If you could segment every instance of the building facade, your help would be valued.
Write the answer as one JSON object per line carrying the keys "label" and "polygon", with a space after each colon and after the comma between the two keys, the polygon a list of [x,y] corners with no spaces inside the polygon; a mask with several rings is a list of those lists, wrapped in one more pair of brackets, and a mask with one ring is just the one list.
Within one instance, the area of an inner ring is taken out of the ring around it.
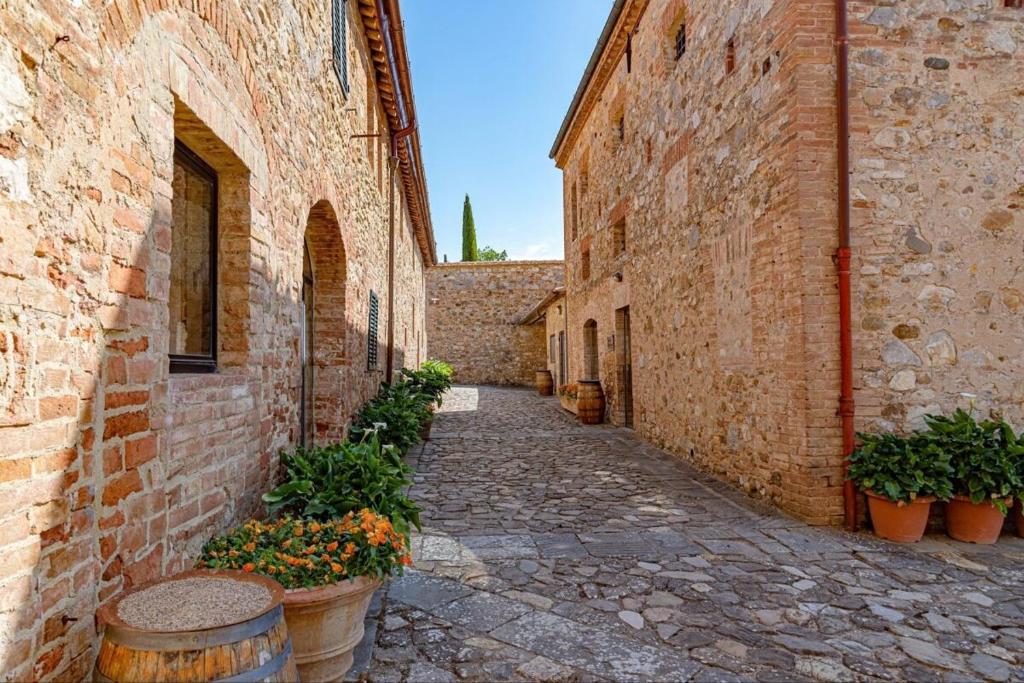
{"label": "building facade", "polygon": [[[840,317],[836,258],[841,201],[838,156],[836,9],[835,1],[618,0],[551,152],[564,177],[569,365],[573,379],[599,377],[608,396],[608,417],[701,467],[813,523],[835,523],[843,518]],[[852,366],[856,430],[910,429],[920,425],[924,414],[971,405],[981,411],[998,410],[1019,427],[1024,426],[1024,325],[1021,281],[1024,198],[1024,11],[1016,0],[878,2],[849,2],[849,108]]]}
{"label": "building facade", "polygon": [[523,317],[541,298],[564,281],[564,265],[562,261],[507,261],[493,262],[441,263],[427,272],[427,292],[428,302],[427,325],[430,356],[450,362],[454,369],[454,381],[463,384],[533,386],[536,370],[546,367],[546,346],[543,327],[520,325]]}
{"label": "building facade", "polygon": [[6,3],[0,15],[0,657],[0,679],[79,680],[87,677],[95,656],[95,611],[101,602],[131,585],[191,566],[205,539],[260,509],[259,495],[274,481],[279,450],[343,437],[349,419],[392,369],[426,358],[424,274],[435,256],[397,0],[315,0],[291,3],[172,0],[115,0],[99,3],[26,2]]}

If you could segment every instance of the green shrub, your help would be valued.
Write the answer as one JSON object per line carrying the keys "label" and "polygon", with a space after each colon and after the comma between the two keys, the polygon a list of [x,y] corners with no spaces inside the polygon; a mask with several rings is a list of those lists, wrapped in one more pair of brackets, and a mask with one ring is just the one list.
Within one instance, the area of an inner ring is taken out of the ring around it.
{"label": "green shrub", "polygon": [[402,381],[431,398],[433,402],[440,406],[442,402],[442,395],[452,387],[452,367],[443,361],[429,360],[422,364],[420,370],[415,370],[406,368],[401,370]]}
{"label": "green shrub", "polygon": [[368,431],[360,442],[346,442],[283,453],[281,457],[283,471],[282,484],[262,496],[272,514],[280,513],[324,521],[341,518],[345,514],[366,508],[379,515],[389,518],[399,532],[407,534],[411,524],[420,527],[419,508],[405,493],[412,470],[402,462],[397,447],[383,444],[376,432]]}
{"label": "green shrub", "polygon": [[350,439],[361,440],[371,432],[375,432],[383,443],[394,445],[403,455],[413,446],[421,441],[420,432],[422,425],[431,419],[431,413],[429,409],[431,398],[407,382],[400,382],[392,385],[382,384],[380,394],[365,405],[357,415],[350,430]]}
{"label": "green shrub", "polygon": [[870,490],[895,502],[908,503],[920,496],[933,496],[945,500],[952,496],[952,479],[953,469],[950,456],[920,433],[907,436],[889,433],[877,434],[858,434],[859,445],[849,458],[848,477],[862,490]]}
{"label": "green shrub", "polygon": [[953,470],[953,486],[955,494],[967,496],[974,504],[989,500],[1005,515],[1009,511],[1005,500],[1012,496],[1021,496],[1024,491],[1021,460],[1024,456],[1024,441],[1016,436],[1010,426],[1002,419],[988,419],[979,423],[968,413],[959,408],[951,417],[930,415],[924,418],[930,430],[922,433],[931,445],[940,449],[950,457]]}

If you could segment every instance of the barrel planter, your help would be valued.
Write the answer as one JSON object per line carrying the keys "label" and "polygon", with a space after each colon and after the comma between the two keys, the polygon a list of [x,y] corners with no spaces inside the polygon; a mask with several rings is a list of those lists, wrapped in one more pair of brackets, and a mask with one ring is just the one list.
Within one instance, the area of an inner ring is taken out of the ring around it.
{"label": "barrel planter", "polygon": [[160,579],[127,591],[100,609],[98,617],[105,629],[92,680],[99,682],[172,681],[187,683],[204,681],[234,680],[282,682],[299,680],[282,603],[285,593],[280,585],[267,577],[227,570],[195,570]]}
{"label": "barrel planter", "polygon": [[535,374],[535,381],[538,394],[542,396],[552,396],[554,387],[552,373],[548,370],[537,370]]}
{"label": "barrel planter", "polygon": [[380,580],[370,577],[359,577],[341,583],[309,589],[293,589],[285,592],[284,601],[285,618],[295,643],[295,656],[300,680],[320,682],[342,681],[353,662],[353,651],[363,638],[365,616],[374,593],[381,584]]}
{"label": "barrel planter", "polygon": [[578,390],[576,406],[580,423],[592,425],[600,424],[604,421],[605,405],[605,397],[599,380],[579,380],[578,385]]}

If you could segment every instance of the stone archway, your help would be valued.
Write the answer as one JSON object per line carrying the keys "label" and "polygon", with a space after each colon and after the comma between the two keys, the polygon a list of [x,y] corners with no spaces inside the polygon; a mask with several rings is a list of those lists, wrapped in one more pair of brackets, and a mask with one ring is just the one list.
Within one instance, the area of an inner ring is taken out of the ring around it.
{"label": "stone archway", "polygon": [[308,215],[303,247],[303,263],[302,294],[303,312],[301,337],[303,365],[302,370],[300,424],[301,443],[310,437],[315,443],[339,440],[345,436],[345,370],[348,364],[346,349],[346,252],[336,212],[328,201],[322,199],[312,207]]}

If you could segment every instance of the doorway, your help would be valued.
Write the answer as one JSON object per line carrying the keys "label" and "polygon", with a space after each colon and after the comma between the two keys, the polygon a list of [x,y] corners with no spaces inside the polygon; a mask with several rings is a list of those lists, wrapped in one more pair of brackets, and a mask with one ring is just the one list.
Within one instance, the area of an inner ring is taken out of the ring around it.
{"label": "doorway", "polygon": [[616,310],[616,334],[618,341],[616,357],[617,375],[617,383],[618,387],[615,414],[616,422],[622,426],[634,428],[631,341],[629,307],[624,307]]}
{"label": "doorway", "polygon": [[300,338],[301,385],[300,418],[300,445],[304,448],[313,447],[314,409],[314,364],[313,360],[314,328],[314,296],[315,284],[311,258],[308,246],[304,241],[302,291],[301,305],[302,311]]}
{"label": "doorway", "polygon": [[566,340],[566,336],[564,331],[560,331],[558,335],[558,386],[560,387],[568,383],[567,374],[567,368],[568,358]]}

